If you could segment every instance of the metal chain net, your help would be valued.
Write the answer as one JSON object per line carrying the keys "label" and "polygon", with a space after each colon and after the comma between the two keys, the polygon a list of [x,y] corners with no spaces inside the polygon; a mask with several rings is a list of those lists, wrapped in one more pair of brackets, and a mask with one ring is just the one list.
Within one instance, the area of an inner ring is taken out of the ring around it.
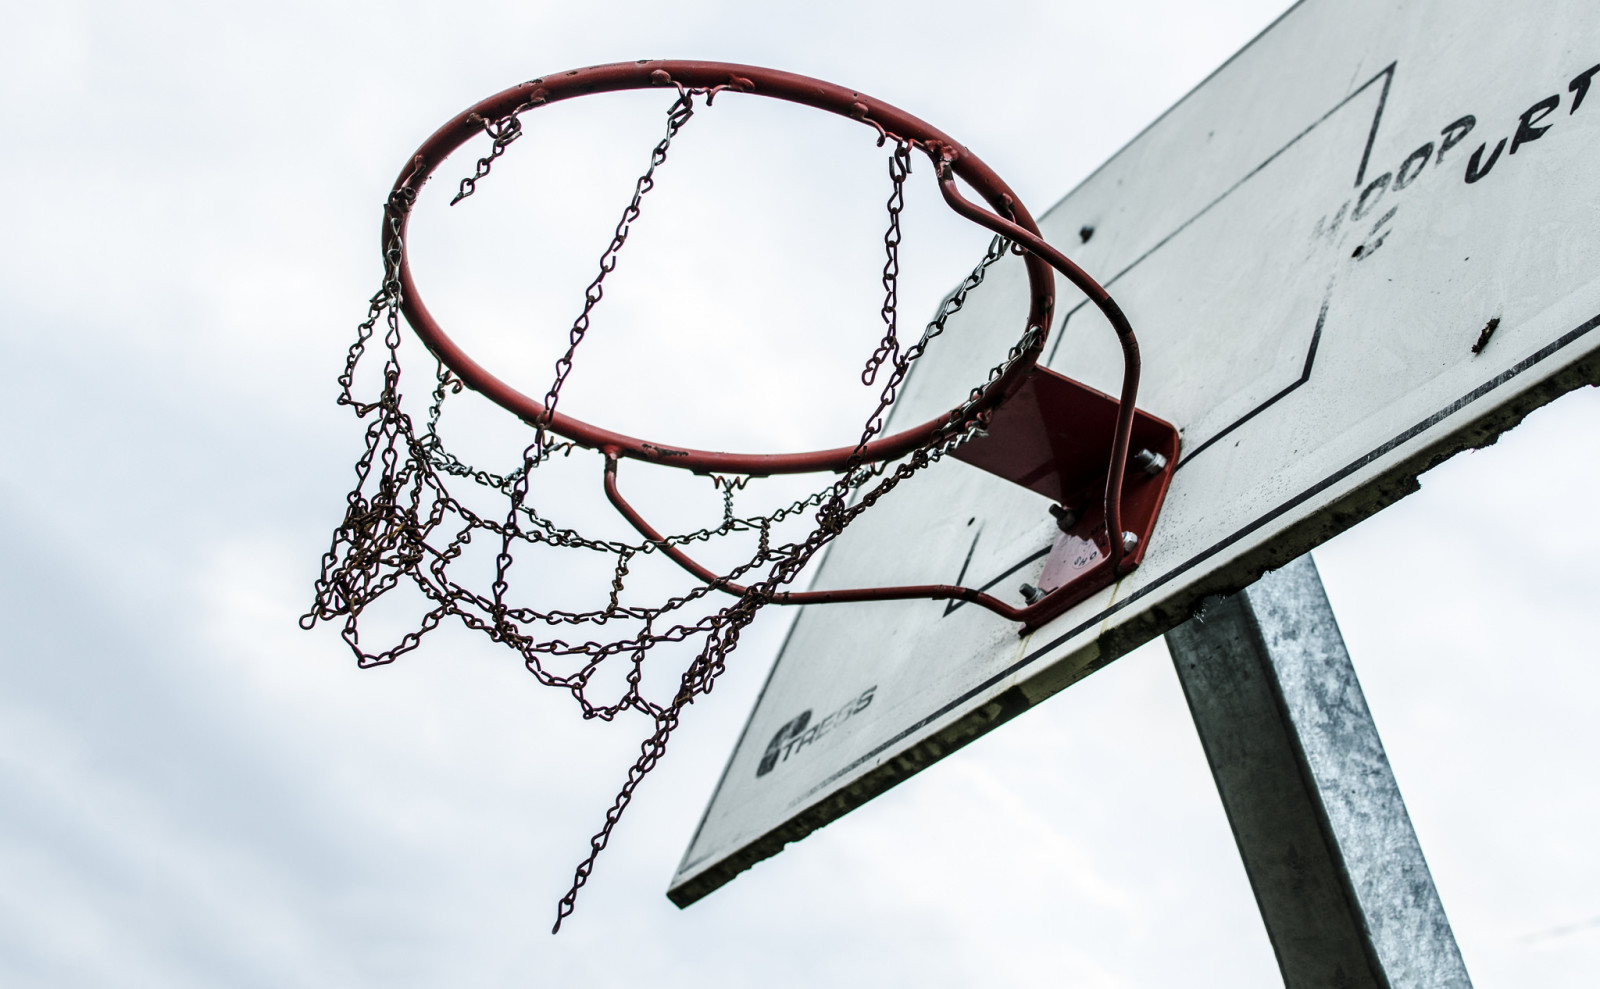
{"label": "metal chain net", "polygon": [[[450,618],[517,652],[539,683],[568,692],[586,717],[609,721],[631,711],[652,725],[558,907],[554,930],[558,932],[640,783],[662,757],[687,705],[712,690],[741,634],[760,610],[797,577],[818,551],[901,482],[981,432],[987,417],[973,411],[989,386],[1038,342],[1040,330],[1031,328],[964,405],[950,413],[951,430],[892,464],[861,464],[866,443],[880,433],[909,368],[1011,246],[998,236],[960,286],[944,299],[919,339],[903,348],[897,334],[898,245],[911,145],[898,141],[891,154],[882,317],[886,328],[861,377],[869,385],[884,366],[889,371],[848,468],[823,489],[766,514],[736,515],[735,496],[750,478],[712,477],[723,501],[720,525],[637,543],[589,538],[540,514],[528,498],[540,465],[574,453],[574,444],[557,440],[547,427],[604,288],[674,138],[695,113],[695,97],[716,92],[682,88],[667,114],[667,131],[655,148],[589,284],[543,404],[546,410],[517,468],[503,475],[472,466],[445,449],[438,428],[446,400],[465,386],[440,362],[421,429],[402,406],[400,230],[416,196],[411,190],[392,194],[385,208],[392,234],[383,280],[348,352],[337,400],[366,424],[364,450],[354,466],[356,479],[314,585],[314,601],[300,626],[335,621],[362,668],[386,664],[418,647],[423,638]],[[703,542],[737,533],[755,534],[755,553],[720,577],[648,607],[623,601],[631,564],[667,546]],[[543,609],[512,597],[514,553],[531,547],[547,547],[609,558],[612,576],[601,600],[590,610]],[[410,629],[375,646],[362,640],[361,618],[378,599],[404,585],[421,593],[426,608]],[[652,700],[640,689],[651,649],[676,642],[698,646],[669,699]],[[501,119],[481,121],[493,145],[451,203],[469,197],[510,143],[521,136],[520,108]],[[498,545],[493,580],[486,590],[458,579],[452,568],[479,537]],[[504,499],[504,513],[474,511],[451,490],[460,483]],[[596,697],[602,664],[624,666],[621,696]],[[376,396],[358,396],[358,367],[373,360],[383,361]],[[795,541],[774,541],[774,527],[812,512],[810,533]],[[749,580],[744,592],[724,606],[696,605],[739,580]]]}

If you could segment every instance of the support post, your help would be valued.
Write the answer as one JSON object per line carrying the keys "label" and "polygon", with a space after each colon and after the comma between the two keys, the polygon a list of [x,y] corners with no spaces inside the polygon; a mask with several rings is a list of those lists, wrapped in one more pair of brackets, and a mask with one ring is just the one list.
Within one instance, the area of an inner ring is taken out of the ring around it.
{"label": "support post", "polygon": [[1471,983],[1315,567],[1308,554],[1234,595],[1207,599],[1200,613],[1165,636],[1282,973],[1288,989],[1331,987],[1370,989],[1470,989]]}

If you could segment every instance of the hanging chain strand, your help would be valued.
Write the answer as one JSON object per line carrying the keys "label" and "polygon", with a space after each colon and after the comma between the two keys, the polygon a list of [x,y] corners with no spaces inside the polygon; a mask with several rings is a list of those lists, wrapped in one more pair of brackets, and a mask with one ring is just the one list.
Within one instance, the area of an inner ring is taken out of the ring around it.
{"label": "hanging chain strand", "polygon": [[897,331],[897,283],[899,271],[899,248],[902,238],[900,223],[900,215],[904,207],[904,183],[910,171],[910,144],[899,142],[889,159],[889,171],[893,189],[887,203],[889,223],[884,239],[886,260],[882,275],[885,297],[880,313],[886,329],[885,335],[868,361],[861,375],[863,385],[872,385],[879,369],[886,360],[897,358],[900,352]]}
{"label": "hanging chain strand", "polygon": [[[844,528],[906,479],[982,432],[984,419],[973,411],[989,387],[1034,345],[1034,327],[952,417],[952,429],[892,464],[861,462],[866,445],[881,431],[909,370],[1010,246],[998,237],[963,282],[943,301],[917,341],[903,347],[897,333],[900,221],[911,146],[898,141],[891,154],[882,315],[886,331],[861,376],[870,385],[887,370],[850,465],[819,490],[764,514],[740,515],[734,501],[750,477],[711,477],[722,503],[719,521],[697,530],[634,542],[591,538],[528,504],[531,481],[542,464],[577,451],[574,443],[555,440],[549,425],[604,288],[674,138],[695,112],[694,97],[714,93],[680,87],[665,128],[604,253],[575,319],[520,464],[504,473],[473,466],[447,450],[439,428],[446,402],[465,385],[436,359],[425,418],[417,423],[402,409],[400,236],[416,195],[408,188],[392,194],[384,209],[389,229],[382,284],[371,299],[338,379],[338,401],[365,423],[365,448],[354,466],[355,481],[315,582],[313,603],[300,625],[334,622],[362,668],[386,664],[409,652],[445,621],[456,621],[515,651],[540,684],[569,692],[584,717],[608,722],[632,711],[653,725],[557,907],[555,931],[567,917],[640,784],[662,758],[688,704],[713,690],[745,628]],[[513,556],[529,550],[598,554],[611,560],[604,592],[589,611],[530,607],[511,599]],[[739,536],[752,543],[752,556],[719,577],[648,605],[634,603],[627,581],[639,562],[667,547],[708,541]],[[368,606],[401,587],[419,593],[425,604],[412,629],[375,647],[362,640],[360,619]],[[645,695],[646,662],[653,648],[688,643],[694,652],[666,704]],[[526,106],[504,117],[480,122],[493,143],[452,201],[466,199],[523,129],[517,116]],[[488,589],[474,589],[473,577],[456,577],[475,538],[495,548],[494,578]],[[455,496],[451,484],[505,499],[505,514],[486,516]],[[625,671],[621,693],[598,697],[600,671],[613,659]],[[748,583],[732,604],[713,605],[713,594],[735,580]],[[805,537],[784,542],[778,527],[810,516]],[[368,360],[382,360],[372,373],[361,370]],[[375,384],[375,397],[357,397]]]}
{"label": "hanging chain strand", "polygon": [[544,414],[537,426],[537,445],[542,453],[547,443],[547,425],[555,415],[560,391],[571,370],[576,350],[588,331],[592,312],[603,296],[603,283],[607,275],[616,268],[619,254],[627,239],[632,225],[640,216],[642,200],[654,187],[655,170],[666,161],[671,141],[694,114],[694,90],[682,90],[678,99],[668,110],[668,121],[665,135],[652,151],[649,166],[636,182],[634,193],[615,229],[612,240],[600,258],[598,273],[585,291],[583,308],[569,331],[569,347],[557,361],[555,377],[544,399]]}

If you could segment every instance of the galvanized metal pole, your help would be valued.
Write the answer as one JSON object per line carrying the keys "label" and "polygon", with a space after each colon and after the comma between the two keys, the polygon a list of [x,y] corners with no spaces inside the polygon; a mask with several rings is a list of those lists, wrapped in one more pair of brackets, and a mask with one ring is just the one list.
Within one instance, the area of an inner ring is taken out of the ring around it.
{"label": "galvanized metal pole", "polygon": [[1207,599],[1201,613],[1165,636],[1287,987],[1372,987],[1376,989],[1467,988],[1471,984],[1315,566],[1308,554],[1233,596]]}

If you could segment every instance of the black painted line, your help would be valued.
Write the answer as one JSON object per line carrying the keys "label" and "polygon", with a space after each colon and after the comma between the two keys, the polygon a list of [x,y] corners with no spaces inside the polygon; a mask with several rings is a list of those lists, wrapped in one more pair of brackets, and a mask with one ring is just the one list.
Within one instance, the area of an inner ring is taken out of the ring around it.
{"label": "black painted line", "polygon": [[1384,72],[1386,75],[1377,110],[1374,117],[1354,184],[1359,189],[1362,185],[1390,90],[1394,75],[1393,70],[1397,64],[1393,62]]}
{"label": "black painted line", "polygon": [[[986,592],[1030,564],[1048,555],[1054,546],[1046,546],[1023,559],[976,589]],[[960,599],[948,604],[943,614],[947,615],[968,603]],[[964,577],[965,567],[962,576],[958,578],[957,582],[959,585]]]}
{"label": "black painted line", "polygon": [[1173,472],[1180,469],[1208,448],[1307,383],[1313,369],[1330,303],[1333,286],[1331,282],[1323,300],[1304,362],[1302,371],[1298,379],[1181,457]]}
{"label": "black painted line", "polygon": [[1260,31],[1248,42],[1209,73],[1175,102],[1128,140],[1115,152],[1075,185],[1040,216],[1041,220],[1058,209],[1097,176],[1116,162],[1131,148],[1204,89],[1267,36],[1274,31],[1304,4],[1307,0],[1296,0],[1293,4]]}
{"label": "black painted line", "polygon": [[[956,584],[960,586],[964,584],[966,574],[975,553],[976,546],[983,528],[979,527],[975,533],[969,549],[956,580]],[[948,601],[941,617],[947,616],[964,602],[957,599]]]}
{"label": "black painted line", "polygon": [[[1313,131],[1380,78],[1393,77],[1398,62],[1391,62],[1388,66],[1364,83],[1241,178],[1204,208],[1171,232],[1118,272],[1108,281],[1102,284],[1109,286],[1157,251],[1266,168],[1285,152]],[[1380,95],[1380,102],[1375,117],[1381,116],[1388,89],[1386,84]],[[1086,300],[1075,307],[1074,311],[1086,304]]]}
{"label": "black painted line", "polygon": [[[1330,109],[1238,180],[1234,184],[1108,279],[1101,284],[1108,289],[1126,274],[1168,243],[1263,170],[1284,153],[1381,78],[1385,79],[1368,144],[1369,152],[1389,91],[1389,82],[1398,67],[1396,61],[1391,63],[1342,99]],[[1064,314],[1046,366],[1053,366],[1056,353],[1064,338],[1066,326],[1071,317],[1088,304],[1088,299],[1080,301]],[[1366,168],[1365,153],[1360,171]],[[1358,184],[1361,175],[1358,171]]]}

